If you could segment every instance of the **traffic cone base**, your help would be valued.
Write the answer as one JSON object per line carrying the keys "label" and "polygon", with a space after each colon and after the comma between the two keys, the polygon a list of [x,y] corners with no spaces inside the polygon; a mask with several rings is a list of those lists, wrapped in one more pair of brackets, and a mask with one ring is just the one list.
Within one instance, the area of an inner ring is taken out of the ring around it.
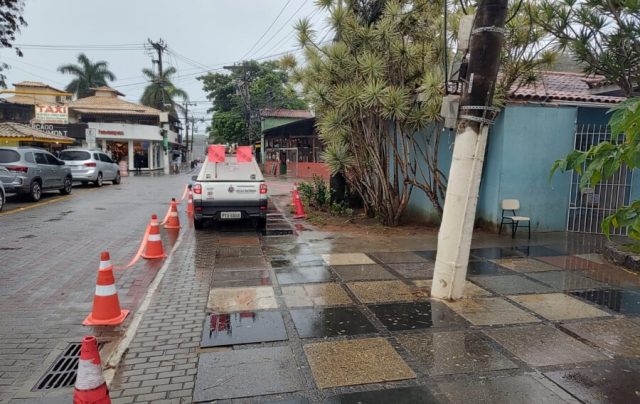
{"label": "traffic cone base", "polygon": [[82,324],[85,325],[118,325],[122,323],[130,312],[129,310],[120,310],[120,314],[116,317],[106,320],[95,319],[92,312],[85,319]]}

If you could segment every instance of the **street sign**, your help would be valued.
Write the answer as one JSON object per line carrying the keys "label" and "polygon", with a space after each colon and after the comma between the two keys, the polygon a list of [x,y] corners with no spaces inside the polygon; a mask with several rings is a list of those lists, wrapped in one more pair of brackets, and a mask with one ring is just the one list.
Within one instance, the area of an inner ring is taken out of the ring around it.
{"label": "street sign", "polygon": [[95,128],[87,128],[85,131],[85,137],[88,149],[89,148],[96,148],[96,132],[97,132]]}

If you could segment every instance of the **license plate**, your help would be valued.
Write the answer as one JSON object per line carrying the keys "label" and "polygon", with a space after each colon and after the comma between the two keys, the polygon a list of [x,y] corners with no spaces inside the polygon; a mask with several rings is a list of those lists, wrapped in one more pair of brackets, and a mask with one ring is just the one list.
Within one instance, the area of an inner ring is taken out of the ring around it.
{"label": "license plate", "polygon": [[241,219],[242,215],[241,212],[221,212],[220,214],[220,218],[223,219]]}

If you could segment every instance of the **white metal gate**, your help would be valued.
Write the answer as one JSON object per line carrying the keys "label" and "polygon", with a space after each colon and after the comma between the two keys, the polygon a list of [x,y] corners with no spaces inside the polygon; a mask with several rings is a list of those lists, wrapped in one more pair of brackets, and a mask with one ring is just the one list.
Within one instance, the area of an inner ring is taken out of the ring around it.
{"label": "white metal gate", "polygon": [[[630,203],[630,195],[632,180],[632,171],[624,165],[612,177],[604,180],[594,187],[580,189],[579,182],[579,176],[576,172],[572,173],[570,196],[567,220],[567,230],[571,232],[578,232],[602,234],[601,225],[603,219],[611,214],[617,209]],[[574,148],[578,150],[585,151],[602,141],[609,139],[610,135],[610,128],[606,125],[577,125]],[[627,228],[612,229],[612,235],[627,235]]]}

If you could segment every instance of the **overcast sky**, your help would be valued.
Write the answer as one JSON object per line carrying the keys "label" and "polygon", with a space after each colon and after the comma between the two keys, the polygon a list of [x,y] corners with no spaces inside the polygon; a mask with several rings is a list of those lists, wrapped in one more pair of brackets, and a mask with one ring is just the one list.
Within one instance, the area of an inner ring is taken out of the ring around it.
{"label": "overcast sky", "polygon": [[[188,92],[192,101],[207,100],[196,77],[207,70],[247,58],[259,58],[297,49],[293,25],[301,17],[310,17],[316,30],[322,35],[327,31],[324,14],[318,11],[313,0],[180,0],[26,0],[24,16],[28,24],[17,36],[15,43],[22,46],[24,57],[18,58],[12,49],[0,49],[0,59],[13,67],[5,72],[8,87],[19,81],[41,81],[61,89],[71,80],[71,76],[62,75],[55,70],[62,64],[75,63],[77,54],[84,51],[92,61],[105,60],[118,79],[110,84],[125,94],[128,100],[138,102],[145,85],[140,69],[152,67],[149,46],[143,47],[148,38],[155,40],[162,38],[170,48],[164,57],[164,67],[173,66],[178,70],[174,84]],[[197,118],[203,118],[210,104],[200,103],[193,108]],[[281,15],[254,49],[247,54],[282,11]],[[199,130],[204,130],[205,124],[199,124]]]}

